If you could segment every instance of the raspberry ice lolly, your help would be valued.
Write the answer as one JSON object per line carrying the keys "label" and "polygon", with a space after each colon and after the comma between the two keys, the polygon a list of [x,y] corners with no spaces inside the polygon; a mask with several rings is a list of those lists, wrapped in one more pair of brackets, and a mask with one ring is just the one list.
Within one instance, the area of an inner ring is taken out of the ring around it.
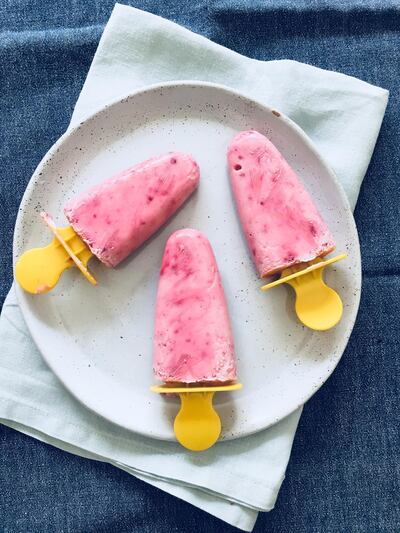
{"label": "raspberry ice lolly", "polygon": [[163,156],[150,159],[123,171],[93,187],[65,205],[64,212],[72,227],[99,260],[110,267],[114,267],[136,249],[161,227],[184,202],[199,184],[199,166],[190,156],[175,151]]}
{"label": "raspberry ice lolly", "polygon": [[252,130],[239,133],[230,144],[228,151],[228,162],[232,186],[241,222],[254,262],[261,277],[267,276],[299,263],[307,262],[327,254],[335,248],[335,241],[300,179],[273,144],[264,135]]}
{"label": "raspberry ice lolly", "polygon": [[183,229],[172,234],[167,242],[161,268],[157,299],[154,342],[154,374],[160,380],[166,382],[195,383],[203,382],[224,383],[236,380],[236,363],[232,336],[227,308],[218,268],[210,243],[201,232],[193,229]]}
{"label": "raspberry ice lolly", "polygon": [[40,294],[52,290],[57,284],[63,271],[75,265],[94,286],[98,283],[87,268],[87,263],[93,255],[109,267],[115,266],[137,248],[165,223],[170,216],[176,211],[197,187],[199,180],[199,169],[197,164],[190,156],[173,151],[161,157],[155,157],[128,169],[100,183],[66,204],[64,212],[71,225],[65,228],[57,227],[48,213],[42,213],[42,217],[55,237],[48,246],[30,249],[20,256],[15,266],[15,277],[23,289],[32,294]]}

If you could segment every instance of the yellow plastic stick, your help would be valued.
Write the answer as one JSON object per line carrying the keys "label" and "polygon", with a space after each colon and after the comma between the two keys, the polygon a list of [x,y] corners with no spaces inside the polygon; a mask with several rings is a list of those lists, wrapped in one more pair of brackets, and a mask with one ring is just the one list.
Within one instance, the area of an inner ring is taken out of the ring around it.
{"label": "yellow plastic stick", "polygon": [[336,325],[340,320],[343,312],[343,306],[341,298],[332,288],[327,286],[323,279],[323,269],[327,266],[347,257],[346,253],[326,260],[318,258],[306,264],[306,267],[302,264],[287,268],[281,274],[279,279],[261,287],[261,290],[265,291],[283,283],[287,283],[295,290],[296,298],[295,308],[297,316],[302,323],[311,329],[322,331],[330,329]]}
{"label": "yellow plastic stick", "polygon": [[89,282],[96,286],[97,282],[86,266],[93,254],[82,240],[75,232],[72,227],[57,228],[49,215],[41,212],[41,216],[55,237],[48,246],[41,248],[35,248],[28,251],[23,254],[16,263],[15,274],[17,281],[23,289],[32,294],[39,294],[48,292],[57,284],[63,271],[73,266],[77,266]]}
{"label": "yellow plastic stick", "polygon": [[230,391],[237,390],[242,388],[242,384],[237,383],[232,385],[210,386],[172,386],[167,384],[152,386],[151,390],[160,394],[173,393],[179,394],[181,402],[181,407],[174,421],[174,432],[179,443],[186,448],[193,451],[203,451],[211,447],[219,438],[221,431],[221,422],[218,414],[212,405],[213,397],[216,392]]}

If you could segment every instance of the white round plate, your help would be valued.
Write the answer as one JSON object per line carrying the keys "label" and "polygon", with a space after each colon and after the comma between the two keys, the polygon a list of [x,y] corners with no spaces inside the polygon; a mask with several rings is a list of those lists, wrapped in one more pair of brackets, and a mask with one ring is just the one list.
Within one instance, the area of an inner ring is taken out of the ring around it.
{"label": "white round plate", "polygon": [[[130,430],[159,439],[173,439],[172,421],[178,409],[179,399],[149,392],[154,380],[152,374],[152,343],[154,312],[159,269],[166,240],[177,228],[190,227],[202,230],[210,239],[220,269],[232,323],[242,391],[216,394],[214,403],[222,419],[224,439],[237,438],[270,426],[301,406],[328,378],[344,351],[356,317],[361,285],[359,244],[353,217],[342,189],[303,131],[283,115],[226,88],[205,83],[185,82],[153,86],[106,107],[64,135],[47,154],[34,173],[24,196],[16,225],[14,243],[14,262],[25,250],[47,244],[52,237],[38,215],[41,210],[49,212],[60,227],[68,224],[62,212],[66,200],[115,173],[147,158],[173,150],[191,153],[200,165],[201,177],[199,189],[171,220],[151,239],[115,269],[109,269],[94,259],[89,266],[100,284],[93,288],[76,268],[65,272],[56,288],[46,295],[32,296],[17,288],[22,311],[34,339],[48,364],[68,389],[89,408],[109,420]],[[264,293],[249,254],[235,210],[227,172],[226,153],[229,142],[238,131],[252,128],[267,135],[299,174],[323,215],[337,242],[337,252],[347,252],[349,258],[327,269],[326,278],[344,299],[344,313],[340,325],[327,332],[314,332],[302,326],[295,317],[293,293],[286,285]]]}

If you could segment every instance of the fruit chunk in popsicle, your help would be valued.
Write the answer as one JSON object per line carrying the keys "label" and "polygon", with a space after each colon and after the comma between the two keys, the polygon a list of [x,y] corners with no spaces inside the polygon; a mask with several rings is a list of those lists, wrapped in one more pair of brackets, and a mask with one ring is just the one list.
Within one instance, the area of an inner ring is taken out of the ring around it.
{"label": "fruit chunk in popsicle", "polygon": [[194,383],[199,382],[228,382],[236,379],[236,362],[228,312],[217,264],[209,241],[201,232],[193,229],[182,229],[172,234],[167,242],[162,262],[157,298],[154,343],[154,362],[153,366],[155,377],[164,382]]}
{"label": "fruit chunk in popsicle", "polygon": [[95,186],[67,203],[64,209],[65,215],[75,231],[83,240],[97,258],[109,267],[114,267],[124,259],[144,242],[167,221],[170,216],[181,206],[199,184],[199,166],[190,156],[175,151],[163,156],[150,159],[123,171]]}
{"label": "fruit chunk in popsicle", "polygon": [[261,277],[273,274],[295,264],[309,261],[327,254],[335,248],[335,241],[300,179],[275,146],[264,135],[252,130],[239,133],[230,144],[228,151],[228,162],[232,186],[240,219],[254,262]]}

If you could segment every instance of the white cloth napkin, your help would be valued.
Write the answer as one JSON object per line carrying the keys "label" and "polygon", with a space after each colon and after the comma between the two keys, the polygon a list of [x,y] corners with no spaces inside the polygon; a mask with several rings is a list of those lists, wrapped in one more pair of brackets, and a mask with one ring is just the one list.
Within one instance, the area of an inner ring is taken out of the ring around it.
{"label": "white cloth napkin", "polygon": [[[246,531],[252,530],[259,511],[270,511],[273,507],[284,476],[301,408],[273,427],[246,438],[219,444],[206,452],[195,454],[186,451],[176,444],[147,439],[113,425],[87,410],[67,392],[43,361],[27,330],[12,288],[5,302],[0,323],[0,419],[2,423],[50,444],[78,455],[108,462]],[[388,98],[387,91],[347,76],[291,61],[262,62],[243,57],[173,23],[143,11],[117,4],[105,29],[70,124],[75,124],[110,101],[150,84],[170,80],[196,79],[220,83],[236,89],[287,114],[303,128],[316,144],[321,154],[336,172],[345,189],[353,208],[376,141]]]}

